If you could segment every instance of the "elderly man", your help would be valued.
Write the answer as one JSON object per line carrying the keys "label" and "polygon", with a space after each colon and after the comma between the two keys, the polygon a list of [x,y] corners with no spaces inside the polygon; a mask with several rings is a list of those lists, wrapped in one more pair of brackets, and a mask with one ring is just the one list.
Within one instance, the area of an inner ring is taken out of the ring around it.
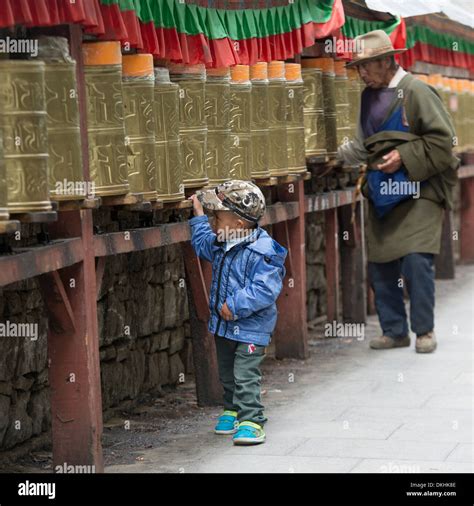
{"label": "elderly man", "polygon": [[340,147],[337,155],[347,163],[367,163],[368,170],[362,189],[369,202],[369,211],[367,232],[370,282],[375,294],[375,303],[383,334],[369,342],[372,349],[385,349],[409,346],[410,340],[404,301],[404,281],[410,300],[410,327],[416,335],[416,352],[429,353],[435,350],[434,319],[435,287],[434,280],[434,255],[439,254],[444,208],[451,208],[453,187],[456,181],[459,161],[452,153],[455,135],[450,117],[436,91],[396,64],[394,55],[405,49],[394,49],[388,36],[380,29],[355,38],[356,47],[361,49],[347,66],[356,66],[366,86],[361,96],[361,108],[356,138]]}

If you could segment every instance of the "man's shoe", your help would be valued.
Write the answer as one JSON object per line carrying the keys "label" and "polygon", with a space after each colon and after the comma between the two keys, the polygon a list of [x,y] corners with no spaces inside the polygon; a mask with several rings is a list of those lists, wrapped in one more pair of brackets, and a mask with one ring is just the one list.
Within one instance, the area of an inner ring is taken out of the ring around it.
{"label": "man's shoe", "polygon": [[429,353],[433,352],[436,348],[437,344],[434,332],[432,331],[416,338],[416,353]]}
{"label": "man's shoe", "polygon": [[233,445],[250,445],[259,444],[265,442],[265,433],[260,425],[249,421],[240,422],[237,433],[233,437]]}
{"label": "man's shoe", "polygon": [[410,346],[410,337],[408,336],[401,338],[394,338],[387,336],[383,336],[372,339],[369,344],[370,348],[375,349],[386,349],[402,347],[406,347]]}
{"label": "man's shoe", "polygon": [[237,412],[228,410],[225,410],[221,416],[219,417],[217,425],[215,427],[214,432],[217,434],[223,434],[223,435],[236,433],[239,425],[237,418]]}

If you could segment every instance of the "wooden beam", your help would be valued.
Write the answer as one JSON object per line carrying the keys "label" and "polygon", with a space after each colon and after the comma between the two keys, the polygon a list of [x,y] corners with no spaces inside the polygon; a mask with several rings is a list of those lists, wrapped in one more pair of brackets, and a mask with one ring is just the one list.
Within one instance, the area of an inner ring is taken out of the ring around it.
{"label": "wooden beam", "polygon": [[222,386],[219,381],[215,341],[214,336],[208,332],[209,308],[209,297],[200,262],[189,242],[183,242],[181,245],[186,271],[192,342],[193,358],[195,373],[197,400],[200,406],[217,405],[222,404],[223,400]]}
{"label": "wooden beam", "polygon": [[305,209],[304,186],[303,180],[277,187],[277,195],[281,202],[292,202],[298,205],[298,217],[288,221],[275,224],[272,229],[275,240],[287,248],[289,252],[286,261],[287,273],[283,282],[283,287],[277,302],[278,308],[278,318],[274,336],[275,340],[275,353],[277,358],[295,358],[302,359],[307,358],[308,354],[306,289],[305,225]]}
{"label": "wooden beam", "polygon": [[45,246],[37,246],[26,248],[13,248],[13,255],[0,256],[0,286],[4,286],[14,282],[26,279],[57,270],[74,264],[80,262],[83,258],[84,254],[82,242],[80,238],[72,238],[53,241],[49,244]]}
{"label": "wooden beam", "polygon": [[66,289],[58,271],[55,271],[39,276],[39,283],[49,318],[49,327],[57,334],[69,334],[77,331],[74,314],[67,293]]}

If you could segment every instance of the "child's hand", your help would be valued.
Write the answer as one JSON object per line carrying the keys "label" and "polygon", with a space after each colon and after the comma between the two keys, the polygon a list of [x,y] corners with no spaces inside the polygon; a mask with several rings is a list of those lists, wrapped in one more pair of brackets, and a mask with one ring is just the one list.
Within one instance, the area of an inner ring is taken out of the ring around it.
{"label": "child's hand", "polygon": [[220,311],[220,314],[222,318],[227,321],[232,321],[234,318],[232,313],[228,307],[226,302],[225,302]]}
{"label": "child's hand", "polygon": [[197,216],[203,216],[204,212],[203,207],[196,195],[195,193],[188,198],[193,202],[194,215]]}

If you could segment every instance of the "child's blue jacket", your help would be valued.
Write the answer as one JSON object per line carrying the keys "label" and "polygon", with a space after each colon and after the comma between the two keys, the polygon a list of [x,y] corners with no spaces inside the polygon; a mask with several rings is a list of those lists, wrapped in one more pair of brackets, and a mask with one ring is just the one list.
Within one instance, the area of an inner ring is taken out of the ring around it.
{"label": "child's blue jacket", "polygon": [[[208,327],[211,333],[237,341],[265,346],[269,344],[271,336],[276,324],[277,316],[276,300],[282,288],[282,284],[285,273],[284,261],[288,251],[271,238],[265,230],[258,226],[254,240],[246,240],[238,243],[225,253],[224,243],[218,242],[216,234],[212,230],[206,215],[193,217],[189,221],[192,236],[191,243],[196,253],[199,257],[212,263],[212,279],[209,304],[210,316]],[[234,321],[226,321],[220,315],[220,310],[225,302],[234,316]]]}

